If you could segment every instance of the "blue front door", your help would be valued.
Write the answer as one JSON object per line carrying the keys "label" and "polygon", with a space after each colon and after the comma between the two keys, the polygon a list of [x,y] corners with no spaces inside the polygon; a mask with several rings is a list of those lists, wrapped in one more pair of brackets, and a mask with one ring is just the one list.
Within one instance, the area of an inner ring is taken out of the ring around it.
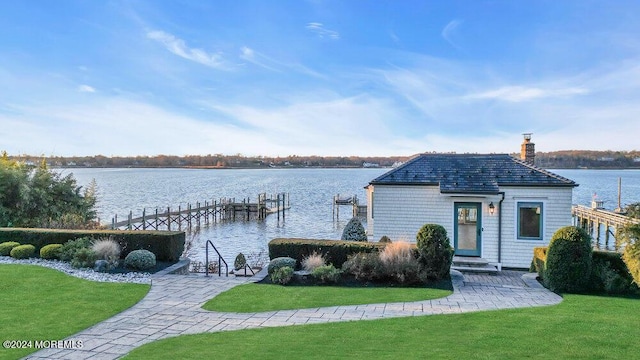
{"label": "blue front door", "polygon": [[454,208],[454,241],[455,255],[466,256],[481,256],[481,203],[466,203],[455,203]]}

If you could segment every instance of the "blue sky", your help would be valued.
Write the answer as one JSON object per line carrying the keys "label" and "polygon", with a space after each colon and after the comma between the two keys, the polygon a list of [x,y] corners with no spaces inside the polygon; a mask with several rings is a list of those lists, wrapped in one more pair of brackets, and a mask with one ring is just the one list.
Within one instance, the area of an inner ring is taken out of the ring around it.
{"label": "blue sky", "polygon": [[640,1],[325,1],[321,0],[271,1],[120,1],[26,0],[0,2],[0,149],[15,154],[58,156],[85,155],[232,154],[282,156],[293,155],[410,155],[421,152],[518,152],[523,132],[532,132],[537,151],[577,149],[610,150],[638,150],[640,127]]}

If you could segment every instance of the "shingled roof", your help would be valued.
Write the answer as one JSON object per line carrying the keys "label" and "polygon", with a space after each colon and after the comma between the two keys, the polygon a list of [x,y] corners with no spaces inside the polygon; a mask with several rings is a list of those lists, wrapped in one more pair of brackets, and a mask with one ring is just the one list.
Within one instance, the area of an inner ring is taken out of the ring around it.
{"label": "shingled roof", "polygon": [[543,187],[572,187],[579,186],[574,181],[526,163],[507,154],[422,154],[413,158],[401,166],[386,173],[371,181],[370,185],[439,185],[441,193],[490,194],[497,194],[500,190],[500,186]]}

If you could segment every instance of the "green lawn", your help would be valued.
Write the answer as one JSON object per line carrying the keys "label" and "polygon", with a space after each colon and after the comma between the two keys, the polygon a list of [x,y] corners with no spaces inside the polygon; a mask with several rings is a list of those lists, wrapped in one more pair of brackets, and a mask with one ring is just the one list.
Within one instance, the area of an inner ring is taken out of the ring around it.
{"label": "green lawn", "polygon": [[[93,282],[72,277],[55,270],[38,266],[14,264],[1,264],[0,269],[0,340],[60,340],[114,315],[132,306],[144,297],[151,287],[143,284],[109,283]],[[8,349],[0,348],[0,359],[18,359],[36,350],[34,349]]]}
{"label": "green lawn", "polygon": [[233,288],[217,296],[206,303],[203,308],[207,310],[226,312],[258,312],[319,307],[397,302],[407,302],[434,299],[450,295],[453,291],[429,288],[375,287],[346,287],[324,286],[284,286],[280,285],[248,283]]}
{"label": "green lawn", "polygon": [[421,359],[520,359],[524,358],[547,359],[636,359],[640,353],[640,327],[637,322],[640,311],[640,299],[575,295],[567,295],[560,305],[547,307],[492,311],[452,315],[444,315],[284,327],[182,336],[151,343],[135,350],[128,355],[126,359],[203,359],[218,353],[222,358],[298,359]]}

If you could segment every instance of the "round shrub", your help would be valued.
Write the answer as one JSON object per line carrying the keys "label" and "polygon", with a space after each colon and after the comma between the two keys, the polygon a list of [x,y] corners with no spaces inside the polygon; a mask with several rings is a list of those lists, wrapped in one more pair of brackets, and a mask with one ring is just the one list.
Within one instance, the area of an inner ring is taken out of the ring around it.
{"label": "round shrub", "polygon": [[387,236],[385,235],[381,237],[379,241],[381,243],[392,243],[392,240]]}
{"label": "round shrub", "polygon": [[288,284],[291,280],[292,280],[294,271],[292,267],[286,266],[276,269],[270,276],[270,278],[273,283],[278,283],[284,285]]}
{"label": "round shrub", "polygon": [[271,275],[276,271],[281,268],[285,267],[289,267],[293,269],[295,269],[296,264],[296,260],[292,258],[288,257],[279,257],[272,260],[271,260],[268,266],[268,274]]}
{"label": "round shrub", "polygon": [[359,219],[354,217],[346,224],[342,234],[341,240],[350,241],[360,241],[367,242],[367,236],[364,227]]}
{"label": "round shrub", "polygon": [[247,263],[245,256],[241,253],[239,253],[236,257],[234,263],[234,269],[236,270],[244,269]]}
{"label": "round shrub", "polygon": [[40,257],[43,259],[59,259],[60,257],[61,252],[62,244],[48,244],[50,245],[46,245],[40,249]]}
{"label": "round shrub", "polygon": [[433,224],[424,224],[416,236],[418,255],[419,270],[426,279],[435,281],[447,278],[449,277],[451,264],[454,252],[454,249],[450,246],[450,242],[446,230],[441,225]]}
{"label": "round shrub", "polygon": [[33,256],[35,252],[35,247],[32,245],[29,244],[25,245],[21,245],[14,247],[13,248],[10,252],[10,256],[16,259],[27,259]]}
{"label": "round shrub", "polygon": [[149,270],[155,267],[156,263],[156,256],[151,252],[147,250],[134,250],[127,255],[125,259],[125,267],[137,270]]}
{"label": "round shrub", "polygon": [[18,242],[2,242],[4,243],[0,243],[0,256],[9,256],[12,249],[20,245]]}
{"label": "round shrub", "polygon": [[590,278],[592,263],[592,252],[591,239],[587,232],[579,227],[568,226],[559,229],[553,235],[549,245],[545,264],[544,281],[545,285],[551,290],[555,292],[585,292],[589,287]]}

